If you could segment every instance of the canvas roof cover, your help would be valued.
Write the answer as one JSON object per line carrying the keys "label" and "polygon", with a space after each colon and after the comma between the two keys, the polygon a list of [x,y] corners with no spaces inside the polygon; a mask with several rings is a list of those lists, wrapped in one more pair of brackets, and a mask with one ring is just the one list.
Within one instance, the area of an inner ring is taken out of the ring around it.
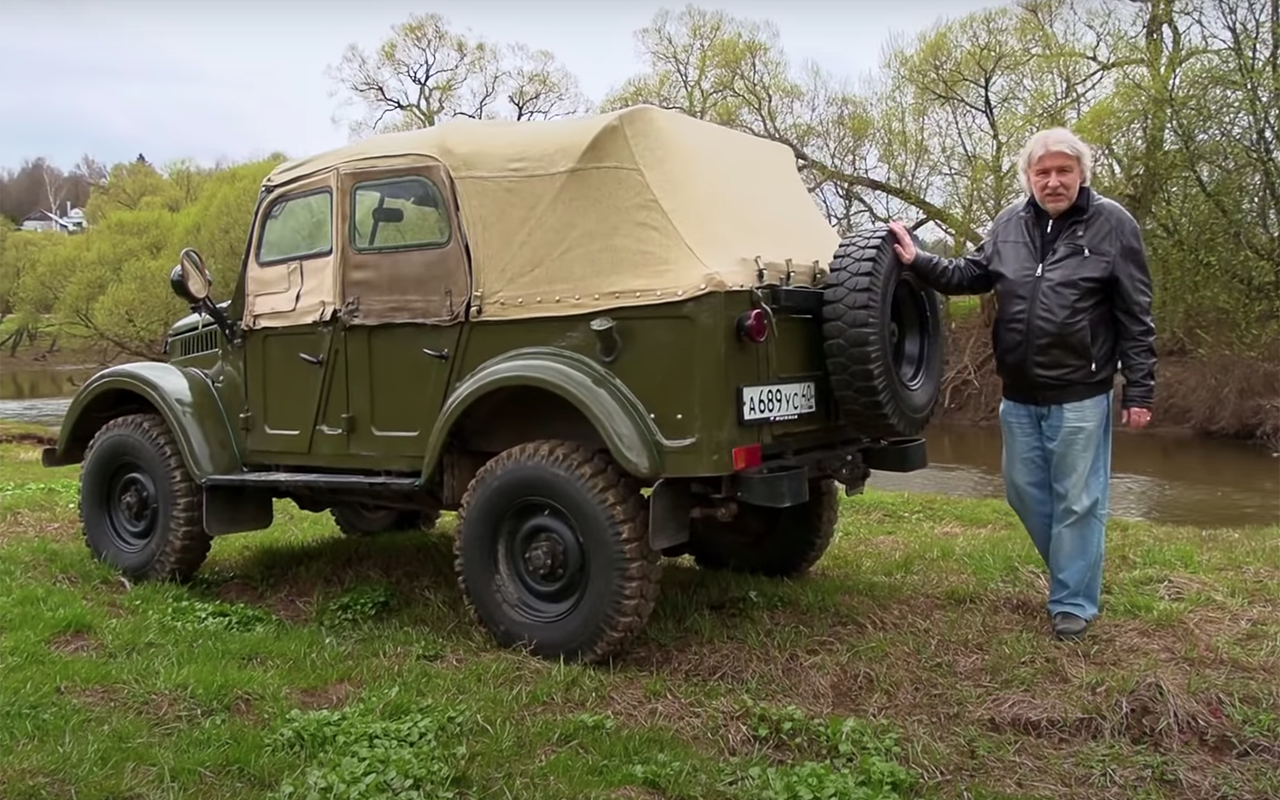
{"label": "canvas roof cover", "polygon": [[840,240],[810,196],[799,175],[792,151],[786,146],[681,114],[644,105],[600,115],[540,122],[455,120],[427,129],[379,135],[308,158],[281,164],[265,179],[268,185],[278,185],[337,167],[393,163],[406,157],[427,156],[441,160],[455,183],[474,274],[474,300],[483,304],[483,318],[559,315],[658,302],[756,284],[757,257],[775,281],[793,261],[795,286],[811,283],[815,262],[825,268]]}

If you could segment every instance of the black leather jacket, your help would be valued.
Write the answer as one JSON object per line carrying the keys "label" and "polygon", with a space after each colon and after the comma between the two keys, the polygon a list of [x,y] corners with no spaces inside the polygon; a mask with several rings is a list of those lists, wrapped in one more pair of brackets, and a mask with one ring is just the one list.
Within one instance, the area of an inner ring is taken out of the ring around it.
{"label": "black leather jacket", "polygon": [[1150,409],[1153,405],[1156,356],[1151,308],[1152,290],[1141,231],[1135,220],[1121,205],[1082,186],[1076,206],[1051,222],[1061,230],[1046,242],[1050,219],[1031,198],[1004,208],[977,249],[967,256],[948,259],[918,249],[910,269],[935,290],[948,295],[981,294],[994,289],[998,307],[992,338],[996,366],[1007,400],[1045,406],[1095,397],[1112,389],[1117,370],[1123,371],[1122,407]]}

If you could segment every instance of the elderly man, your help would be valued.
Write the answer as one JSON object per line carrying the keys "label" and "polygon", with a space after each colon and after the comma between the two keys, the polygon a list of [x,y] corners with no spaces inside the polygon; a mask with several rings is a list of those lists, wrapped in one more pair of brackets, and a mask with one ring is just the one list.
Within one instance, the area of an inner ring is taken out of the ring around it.
{"label": "elderly man", "polygon": [[1113,386],[1118,368],[1124,376],[1121,423],[1139,430],[1149,423],[1153,403],[1155,362],[1150,279],[1141,232],[1133,217],[1119,204],[1090,189],[1091,154],[1087,146],[1067,129],[1055,128],[1034,134],[1021,152],[1017,168],[1028,197],[1001,210],[980,246],[970,255],[948,259],[919,250],[901,223],[891,223],[898,258],[931,287],[945,295],[995,293],[998,310],[992,338],[995,364],[1003,385],[999,414],[1003,443],[1002,465],[1008,502],[1021,520],[1049,570],[1050,582],[1047,607],[1055,635],[1061,639],[1080,639],[1099,611],[1111,457]]}

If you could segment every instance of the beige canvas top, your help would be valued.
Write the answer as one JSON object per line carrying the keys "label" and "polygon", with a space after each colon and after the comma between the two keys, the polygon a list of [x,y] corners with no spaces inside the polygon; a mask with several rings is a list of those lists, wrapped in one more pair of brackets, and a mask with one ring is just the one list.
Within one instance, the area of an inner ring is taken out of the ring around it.
{"label": "beige canvas top", "polygon": [[333,170],[389,165],[426,157],[444,164],[461,208],[461,229],[471,253],[474,301],[483,304],[483,319],[582,313],[614,306],[662,302],[756,284],[758,262],[767,270],[766,281],[777,281],[792,260],[794,286],[811,284],[815,263],[826,268],[839,240],[800,180],[790,147],[652,106],[638,106],[607,114],[542,122],[456,120],[426,129],[379,135],[311,157],[282,164],[266,177],[266,184],[277,186]]}

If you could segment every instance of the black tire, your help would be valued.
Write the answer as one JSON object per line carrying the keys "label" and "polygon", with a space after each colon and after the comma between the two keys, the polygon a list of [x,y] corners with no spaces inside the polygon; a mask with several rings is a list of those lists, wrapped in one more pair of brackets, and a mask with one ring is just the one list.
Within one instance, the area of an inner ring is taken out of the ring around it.
{"label": "black tire", "polygon": [[[455,537],[456,570],[463,597],[478,620],[503,647],[526,647],[537,656],[590,663],[603,662],[622,652],[648,619],[659,595],[661,572],[659,556],[648,544],[647,505],[637,484],[620,469],[608,455],[579,444],[557,441],[540,441],[519,445],[497,455],[479,470],[463,497]],[[547,580],[546,570],[563,572]]]}
{"label": "black tire", "polygon": [[386,508],[362,504],[345,504],[331,508],[329,512],[340,532],[347,536],[356,537],[369,537],[391,532],[414,530],[428,531],[433,530],[440,516],[438,511],[432,510],[419,512],[393,508]]}
{"label": "black tire", "polygon": [[886,226],[846,236],[836,251],[824,293],[823,324],[824,349],[832,394],[846,422],[864,436],[887,439],[917,435],[928,425],[942,386],[943,366],[941,307],[937,295],[902,265],[892,247],[896,239]]}
{"label": "black tire", "polygon": [[137,414],[112,419],[97,432],[88,446],[81,473],[79,509],[86,545],[97,559],[114,567],[124,575],[135,580],[186,581],[200,568],[210,550],[211,538],[203,529],[203,492],[189,474],[175,440],[162,418],[153,414]]}
{"label": "black tire", "polygon": [[691,520],[689,550],[699,567],[710,570],[723,570],[779,578],[794,578],[805,574],[819,561],[830,545],[838,522],[839,500],[837,484],[831,480],[813,480],[809,487],[810,497],[806,503],[784,508],[772,508],[740,503],[737,515],[727,523],[705,517]]}

